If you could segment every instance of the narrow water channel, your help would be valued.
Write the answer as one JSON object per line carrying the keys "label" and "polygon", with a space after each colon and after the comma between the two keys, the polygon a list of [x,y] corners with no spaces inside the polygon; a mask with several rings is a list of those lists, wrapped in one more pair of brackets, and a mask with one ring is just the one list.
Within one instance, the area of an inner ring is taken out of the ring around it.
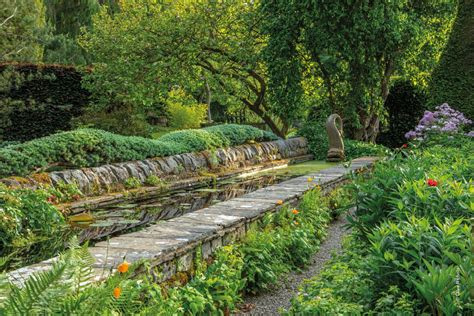
{"label": "narrow water channel", "polygon": [[89,240],[94,241],[99,240],[111,235],[117,235],[144,225],[155,223],[156,221],[168,219],[180,216],[186,213],[198,210],[219,202],[228,200],[270,185],[276,184],[294,177],[300,176],[330,167],[334,164],[316,161],[302,163],[288,166],[268,169],[251,174],[245,174],[221,181],[215,185],[205,186],[188,190],[176,190],[168,192],[125,204],[116,204],[77,215],[74,218],[82,218],[82,221],[75,221],[72,226],[77,232],[81,242]]}

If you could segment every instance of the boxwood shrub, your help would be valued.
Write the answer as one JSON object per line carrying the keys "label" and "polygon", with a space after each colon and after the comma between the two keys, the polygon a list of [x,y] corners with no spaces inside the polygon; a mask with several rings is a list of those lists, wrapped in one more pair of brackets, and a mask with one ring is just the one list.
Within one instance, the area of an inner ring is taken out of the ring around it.
{"label": "boxwood shrub", "polygon": [[229,124],[210,127],[198,130],[186,130],[169,133],[156,140],[133,136],[123,136],[100,130],[92,129],[81,129],[55,134],[19,144],[7,145],[0,149],[0,176],[25,175],[40,170],[44,170],[52,166],[67,167],[89,167],[109,163],[144,159],[152,157],[159,157],[177,154],[242,144],[251,141],[266,141],[278,139],[274,134],[249,126]]}

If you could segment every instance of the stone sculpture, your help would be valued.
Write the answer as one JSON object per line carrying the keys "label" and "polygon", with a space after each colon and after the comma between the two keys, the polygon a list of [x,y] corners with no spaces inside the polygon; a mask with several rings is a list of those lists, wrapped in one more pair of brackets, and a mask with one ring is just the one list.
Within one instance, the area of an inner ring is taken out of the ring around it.
{"label": "stone sculpture", "polygon": [[343,125],[341,117],[337,114],[333,114],[329,116],[329,117],[326,123],[326,127],[328,135],[329,146],[329,150],[327,156],[327,161],[332,162],[337,162],[345,160],[343,137]]}

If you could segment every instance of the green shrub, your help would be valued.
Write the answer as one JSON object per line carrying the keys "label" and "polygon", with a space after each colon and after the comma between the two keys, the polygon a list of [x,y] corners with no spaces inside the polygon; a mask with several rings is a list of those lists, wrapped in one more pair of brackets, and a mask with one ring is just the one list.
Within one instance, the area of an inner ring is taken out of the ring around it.
{"label": "green shrub", "polygon": [[368,236],[371,246],[371,264],[374,274],[380,281],[380,286],[384,286],[384,283],[389,276],[391,283],[402,289],[413,289],[414,285],[406,282],[414,279],[418,270],[426,270],[426,262],[440,266],[451,265],[464,260],[469,257],[471,242],[470,229],[462,219],[452,221],[448,219],[433,225],[428,219],[412,217],[407,221],[395,222],[389,221],[383,223]]}
{"label": "green shrub", "polygon": [[355,199],[356,213],[350,218],[352,230],[350,243],[344,246],[344,253],[333,260],[318,277],[307,282],[293,301],[288,313],[292,315],[321,315],[344,314],[419,315],[423,314],[440,315],[471,315],[474,311],[474,302],[470,291],[474,288],[474,262],[472,224],[468,219],[474,215],[472,200],[473,159],[472,155],[474,142],[462,136],[453,136],[439,144],[433,139],[427,144],[411,144],[376,164],[371,175],[358,176],[348,188]]}
{"label": "green shrub", "polygon": [[207,114],[207,106],[204,104],[198,104],[194,98],[185,94],[184,90],[180,89],[174,89],[169,94],[165,102],[167,111],[169,116],[169,125],[176,129],[183,129],[200,128],[202,123],[205,121]]}
{"label": "green shrub", "polygon": [[384,106],[388,110],[387,125],[382,127],[383,131],[377,136],[377,142],[391,148],[397,148],[408,142],[406,141],[405,134],[416,126],[426,107],[427,96],[422,91],[418,89],[409,81],[397,81],[391,89]]}
{"label": "green shrub", "polygon": [[20,264],[23,265],[29,262],[34,262],[38,256],[43,256],[54,255],[57,250],[64,248],[64,241],[60,238],[64,236],[65,220],[60,211],[51,204],[57,199],[46,190],[12,189],[8,188],[4,185],[0,183],[0,257],[6,257],[4,264],[0,264],[0,270]]}
{"label": "green shrub", "polygon": [[[351,219],[353,228],[364,238],[374,227],[387,218],[407,219],[412,215],[425,216],[434,222],[435,217],[441,218],[445,216],[456,218],[461,216],[470,217],[474,214],[470,205],[472,181],[474,175],[473,160],[470,154],[474,149],[474,143],[469,141],[460,149],[453,147],[448,148],[435,145],[426,150],[412,149],[403,150],[385,161],[379,162],[375,167],[371,176],[363,181],[357,181],[351,186],[357,209],[355,216]],[[437,186],[432,187],[427,184],[428,179],[433,179],[437,181]]]}
{"label": "green shrub", "polygon": [[62,131],[72,129],[72,119],[81,115],[84,107],[89,103],[89,92],[81,86],[82,74],[71,66],[53,65],[17,64],[0,64],[0,107],[2,111],[0,118],[0,139],[12,141],[25,141]]}
{"label": "green shrub", "polygon": [[[90,167],[108,163],[137,160],[153,157],[159,157],[236,145],[251,141],[265,141],[277,139],[274,135],[252,127],[228,124],[199,130],[188,130],[169,133],[156,140],[133,136],[126,137],[99,130],[89,129],[82,129],[60,133],[26,142],[21,144],[7,146],[0,149],[0,176],[23,175],[42,169],[46,169],[53,165],[64,165],[70,167]],[[232,136],[234,132],[237,136]]]}

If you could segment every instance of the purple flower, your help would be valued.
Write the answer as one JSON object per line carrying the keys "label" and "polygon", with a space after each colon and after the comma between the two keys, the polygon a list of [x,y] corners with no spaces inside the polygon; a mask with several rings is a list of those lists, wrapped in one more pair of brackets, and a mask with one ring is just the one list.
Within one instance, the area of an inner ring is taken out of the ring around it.
{"label": "purple flower", "polygon": [[410,139],[412,139],[416,137],[417,135],[415,131],[410,131],[405,134],[405,138]]}
{"label": "purple flower", "polygon": [[[421,119],[415,129],[406,133],[405,136],[407,139],[411,139],[415,138],[424,139],[427,134],[440,133],[445,133],[454,134],[462,131],[463,126],[471,124],[473,122],[466,118],[463,113],[453,109],[446,103],[445,103],[435,108],[437,109],[434,112],[426,111]],[[465,135],[474,137],[474,132],[471,132]]]}

